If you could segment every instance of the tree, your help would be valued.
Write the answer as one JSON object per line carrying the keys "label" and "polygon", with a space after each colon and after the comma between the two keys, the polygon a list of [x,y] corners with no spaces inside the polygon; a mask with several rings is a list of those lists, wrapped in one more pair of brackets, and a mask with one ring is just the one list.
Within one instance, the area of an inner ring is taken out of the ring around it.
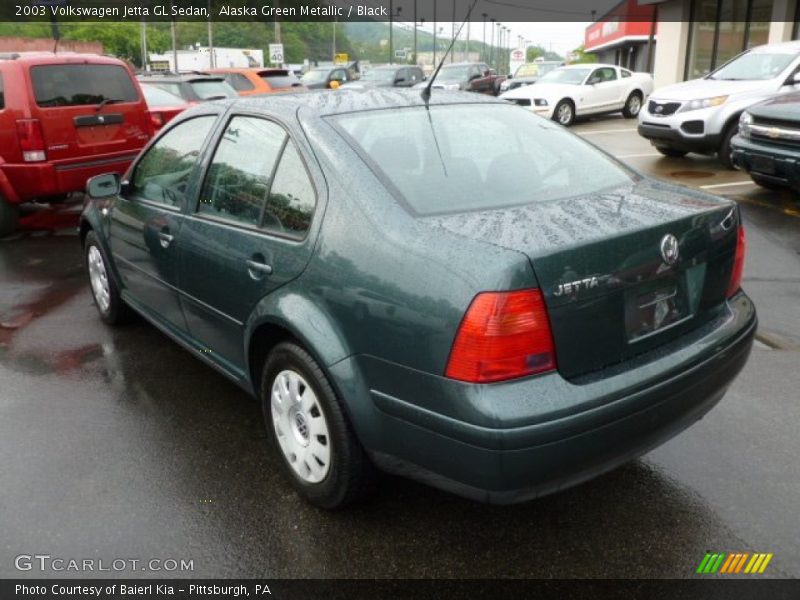
{"label": "tree", "polygon": [[569,56],[569,60],[570,64],[592,63],[596,63],[598,59],[596,55],[591,53],[587,53],[583,44],[572,51]]}

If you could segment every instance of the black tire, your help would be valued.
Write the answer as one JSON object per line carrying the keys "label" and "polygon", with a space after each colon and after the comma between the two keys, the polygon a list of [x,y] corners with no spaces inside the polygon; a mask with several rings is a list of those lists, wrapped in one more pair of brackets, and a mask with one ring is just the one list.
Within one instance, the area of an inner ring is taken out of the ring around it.
{"label": "black tire", "polygon": [[666,146],[655,146],[656,150],[663,155],[668,157],[679,158],[683,157],[689,152],[680,150]]}
{"label": "black tire", "polygon": [[724,132],[720,146],[717,153],[718,160],[721,165],[727,169],[735,169],[732,158],[731,140],[738,132],[738,120],[728,125]]}
{"label": "black tire", "polygon": [[[570,127],[574,123],[575,117],[575,108],[572,102],[567,99],[565,99],[558,102],[553,113],[552,120],[566,127]],[[569,115],[565,118],[562,118],[559,114],[563,111],[568,111],[564,114]]]}
{"label": "black tire", "polygon": [[627,99],[622,112],[623,116],[628,119],[636,118],[640,112],[643,100],[643,97],[641,93],[633,90]]}
{"label": "black tire", "polygon": [[761,187],[770,190],[779,190],[786,189],[787,186],[784,186],[778,183],[767,180],[760,177],[751,173],[751,177],[752,181]]}
{"label": "black tire", "polygon": [[109,299],[108,306],[104,307],[98,297],[90,278],[90,287],[94,303],[102,320],[111,326],[122,325],[131,321],[134,315],[132,310],[121,297],[116,282],[111,274],[108,258],[94,231],[88,231],[84,243],[84,263],[89,274],[91,272],[89,262],[93,247],[97,250],[102,259],[108,285]]}
{"label": "black tire", "polygon": [[[374,474],[374,468],[358,440],[327,377],[313,357],[295,342],[282,342],[271,351],[265,362],[261,384],[261,402],[267,433],[286,473],[295,488],[303,497],[316,506],[327,509],[336,509],[349,505],[360,498],[370,489]],[[313,483],[303,480],[291,465],[279,442],[273,417],[272,404],[273,386],[279,374],[287,370],[296,372],[309,384],[315,395],[329,434],[330,456],[327,473],[321,481]]]}
{"label": "black tire", "polygon": [[13,233],[16,229],[19,216],[19,207],[15,204],[8,203],[1,195],[0,197],[0,237],[4,237]]}

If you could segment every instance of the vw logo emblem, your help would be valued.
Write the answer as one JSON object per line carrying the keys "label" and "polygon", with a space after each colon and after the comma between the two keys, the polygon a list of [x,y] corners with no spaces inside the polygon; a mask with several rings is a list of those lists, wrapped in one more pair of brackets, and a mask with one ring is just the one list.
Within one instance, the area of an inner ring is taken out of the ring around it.
{"label": "vw logo emblem", "polygon": [[660,248],[663,261],[668,265],[673,265],[677,262],[679,255],[679,244],[677,238],[671,234],[666,234],[661,241]]}
{"label": "vw logo emblem", "polygon": [[658,113],[662,113],[663,111],[663,106],[661,105],[657,105],[655,108],[655,112]]}

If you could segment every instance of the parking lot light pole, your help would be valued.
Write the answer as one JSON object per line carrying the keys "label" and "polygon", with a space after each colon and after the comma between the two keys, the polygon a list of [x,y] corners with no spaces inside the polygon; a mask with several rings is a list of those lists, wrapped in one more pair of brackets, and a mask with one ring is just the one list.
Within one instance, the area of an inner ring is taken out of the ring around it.
{"label": "parking lot light pole", "polygon": [[495,27],[496,19],[492,18],[491,21],[490,33],[491,37],[491,42],[489,48],[489,58],[488,62],[490,67],[494,66],[493,65],[494,49],[494,39]]}
{"label": "parking lot light pole", "polygon": [[390,65],[393,64],[394,55],[393,44],[393,19],[394,15],[393,4],[393,0],[389,0],[389,61],[388,61]]}
{"label": "parking lot light pole", "polygon": [[456,46],[455,42],[456,36],[456,0],[453,0],[452,7],[452,33],[451,38],[453,41],[453,49],[450,55],[450,62],[453,63],[456,51]]}
{"label": "parking lot light pole", "polygon": [[414,16],[413,14],[414,22],[413,42],[414,50],[414,64],[418,64],[418,41],[417,36],[418,28],[417,5],[417,0],[414,0],[413,6]]}
{"label": "parking lot light pole", "polygon": [[437,64],[437,27],[437,17],[436,10],[437,0],[433,0],[433,58],[432,62],[434,69]]}
{"label": "parking lot light pole", "polygon": [[486,20],[489,14],[485,13],[482,13],[483,23],[482,41],[481,56],[481,60],[486,63]]}

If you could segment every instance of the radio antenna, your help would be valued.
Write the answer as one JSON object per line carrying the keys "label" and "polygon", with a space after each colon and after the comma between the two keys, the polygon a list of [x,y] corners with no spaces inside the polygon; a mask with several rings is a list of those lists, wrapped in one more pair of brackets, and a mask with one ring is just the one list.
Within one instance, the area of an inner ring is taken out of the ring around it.
{"label": "radio antenna", "polygon": [[479,0],[473,0],[470,6],[465,19],[461,24],[457,32],[436,68],[427,85],[421,93],[421,95],[425,103],[427,109],[431,95],[432,86],[446,60],[448,55],[454,47],[455,42],[459,37],[464,26],[470,19],[472,12],[478,1]]}

